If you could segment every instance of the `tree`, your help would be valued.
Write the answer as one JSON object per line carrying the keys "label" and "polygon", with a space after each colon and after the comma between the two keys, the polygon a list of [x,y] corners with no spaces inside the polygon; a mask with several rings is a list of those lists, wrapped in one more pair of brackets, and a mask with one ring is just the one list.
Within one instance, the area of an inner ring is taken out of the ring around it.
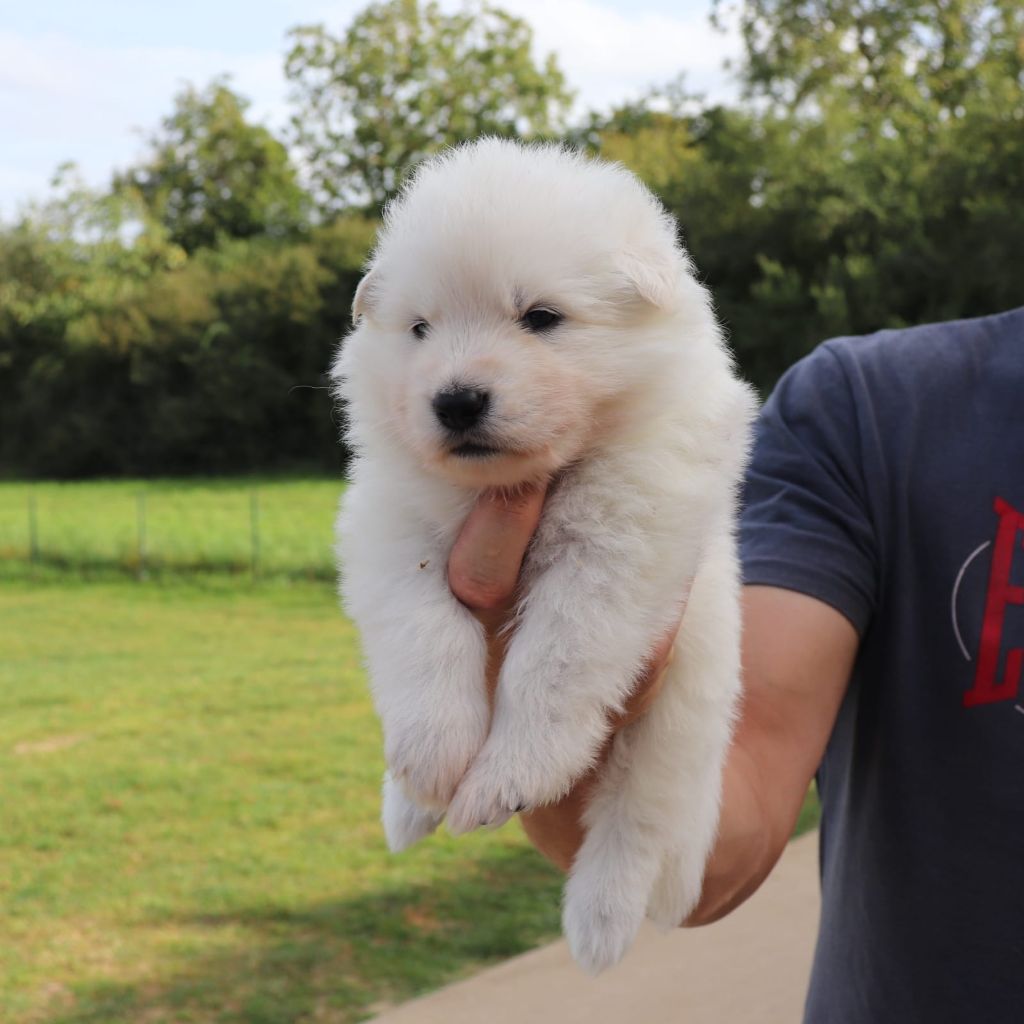
{"label": "tree", "polygon": [[326,211],[352,204],[379,210],[396,191],[413,164],[443,147],[481,135],[545,136],[561,128],[572,98],[553,55],[538,65],[532,54],[532,31],[526,22],[487,4],[472,5],[455,14],[444,14],[436,2],[389,0],[366,7],[341,38],[330,35],[322,25],[294,28],[285,68],[297,107],[292,126],[317,199]]}
{"label": "tree", "polygon": [[638,99],[624,103],[607,113],[591,112],[587,121],[566,135],[567,144],[598,153],[604,159],[621,163],[637,174],[666,205],[671,205],[672,190],[692,172],[697,155],[693,144],[691,123],[701,109],[702,97],[685,89],[685,75],[681,74],[668,83],[650,89]]}
{"label": "tree", "polygon": [[[836,98],[866,111],[895,116],[902,110],[943,118],[962,115],[970,98],[1001,91],[1009,81],[1019,89],[1024,83],[1024,6],[1016,0],[822,0],[745,0],[740,9],[740,24],[747,52],[743,76],[750,94],[765,97],[793,112],[821,106]],[[713,0],[717,17],[729,6],[728,0]]]}
{"label": "tree", "polygon": [[285,146],[266,128],[246,120],[247,101],[232,91],[223,80],[216,80],[201,92],[190,86],[176,96],[173,112],[149,139],[149,154],[141,164],[124,172],[114,181],[117,189],[138,192],[154,218],[165,226],[171,239],[189,252],[216,244],[221,238],[246,238],[263,235],[281,237],[294,233],[305,225],[307,198],[299,185]]}
{"label": "tree", "polygon": [[[899,4],[882,0],[746,0],[739,11],[747,55],[741,71],[751,103],[745,111],[706,111],[690,125],[699,160],[666,192],[731,330],[746,373],[768,387],[783,368],[827,336],[996,312],[1023,301],[1024,264],[1017,241],[1024,230],[1024,45],[1024,9],[1017,0],[917,0]],[[718,0],[715,8],[720,16],[728,3]]]}
{"label": "tree", "polygon": [[1018,241],[1024,233],[1024,6],[939,0],[902,5],[863,0],[750,0],[742,10],[749,58],[742,70],[751,102],[737,108],[712,107],[695,112],[656,95],[593,123],[584,141],[639,173],[678,218],[684,239],[712,293],[746,375],[767,391],[785,368],[826,337],[997,312],[1024,302],[1024,261]]}

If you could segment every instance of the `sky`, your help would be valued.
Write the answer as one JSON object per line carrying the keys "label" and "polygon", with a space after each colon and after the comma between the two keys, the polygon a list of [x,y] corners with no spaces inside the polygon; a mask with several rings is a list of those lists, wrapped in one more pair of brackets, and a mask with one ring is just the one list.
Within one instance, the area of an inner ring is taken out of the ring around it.
{"label": "sky", "polygon": [[[229,74],[232,87],[252,101],[250,116],[276,130],[283,129],[288,117],[287,86],[282,72],[287,30],[295,25],[322,23],[339,35],[368,0],[176,0],[172,3],[141,0],[35,0],[31,2],[0,1],[0,218],[12,217],[23,202],[43,197],[56,167],[65,160],[75,160],[89,184],[105,186],[114,170],[129,165],[143,151],[143,137],[170,111],[173,96],[187,81],[201,87],[218,74]],[[739,91],[723,64],[740,53],[737,32],[718,33],[709,23],[709,0],[498,0],[496,5],[527,20],[534,29],[537,55],[555,52],[571,86],[578,91],[577,110],[600,109],[639,95],[685,71],[687,86],[713,100],[729,100]],[[459,0],[440,0],[443,8],[459,8]]]}

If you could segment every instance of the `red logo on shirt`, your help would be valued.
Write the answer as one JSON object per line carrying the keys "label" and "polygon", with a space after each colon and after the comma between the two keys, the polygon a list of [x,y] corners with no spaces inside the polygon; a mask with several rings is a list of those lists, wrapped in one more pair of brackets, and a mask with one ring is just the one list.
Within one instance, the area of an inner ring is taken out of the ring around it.
{"label": "red logo on shirt", "polygon": [[1003,653],[1005,616],[1008,606],[1024,606],[1024,586],[1012,584],[1011,575],[1018,536],[1024,549],[1024,516],[998,496],[993,505],[999,521],[993,546],[982,630],[975,676],[971,689],[964,694],[963,704],[968,707],[1016,698],[1024,667],[1024,648],[1012,648]]}

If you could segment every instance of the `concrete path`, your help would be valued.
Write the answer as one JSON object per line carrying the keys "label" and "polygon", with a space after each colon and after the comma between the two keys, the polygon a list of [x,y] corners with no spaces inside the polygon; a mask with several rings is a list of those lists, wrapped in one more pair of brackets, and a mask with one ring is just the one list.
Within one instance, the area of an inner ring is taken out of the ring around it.
{"label": "concrete path", "polygon": [[373,1024],[799,1024],[818,924],[817,832],[793,841],[773,873],[755,896],[725,920],[701,930],[677,930],[668,936],[648,927],[622,963],[595,979],[588,978],[574,964],[561,940],[378,1016]]}

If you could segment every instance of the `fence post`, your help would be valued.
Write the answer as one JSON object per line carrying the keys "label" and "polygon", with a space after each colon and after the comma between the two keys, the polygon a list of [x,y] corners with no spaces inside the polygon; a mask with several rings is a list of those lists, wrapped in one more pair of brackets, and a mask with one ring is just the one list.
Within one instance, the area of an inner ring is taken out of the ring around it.
{"label": "fence post", "polygon": [[146,505],[144,492],[137,492],[137,537],[138,563],[137,576],[140,580],[145,578],[146,546]]}
{"label": "fence post", "polygon": [[250,524],[251,546],[251,574],[254,581],[258,576],[260,552],[259,496],[258,491],[252,490],[250,497]]}
{"label": "fence post", "polygon": [[38,562],[39,558],[38,526],[37,519],[37,506],[35,493],[30,491],[28,498],[29,555],[30,562],[34,564]]}

